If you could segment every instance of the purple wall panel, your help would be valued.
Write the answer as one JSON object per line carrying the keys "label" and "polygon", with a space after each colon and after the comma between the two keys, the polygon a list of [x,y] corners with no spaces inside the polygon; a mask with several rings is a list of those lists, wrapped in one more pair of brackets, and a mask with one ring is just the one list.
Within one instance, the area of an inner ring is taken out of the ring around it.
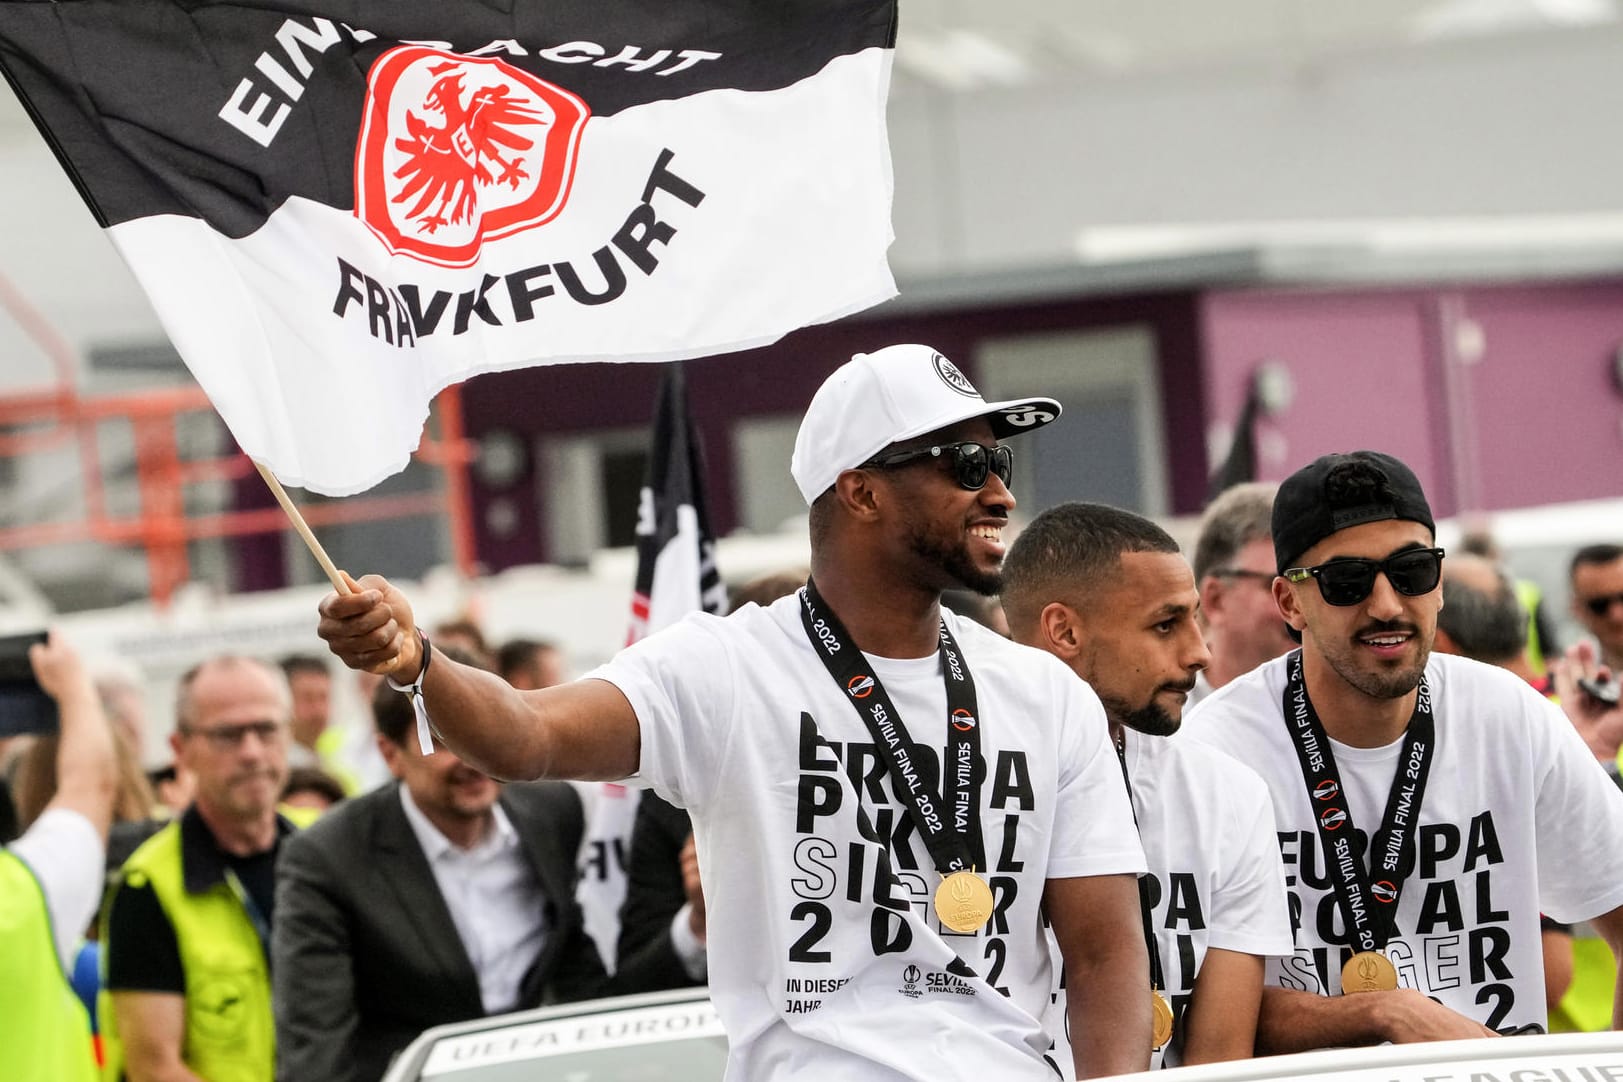
{"label": "purple wall panel", "polygon": [[1205,385],[1209,416],[1232,425],[1239,415],[1254,369],[1266,360],[1283,364],[1295,389],[1291,404],[1278,416],[1262,419],[1258,434],[1260,478],[1277,481],[1321,454],[1366,448],[1382,450],[1400,457],[1414,469],[1436,504],[1449,504],[1452,485],[1433,423],[1438,393],[1428,346],[1426,297],[1411,293],[1241,292],[1209,295],[1202,315],[1206,349]]}
{"label": "purple wall panel", "polygon": [[1623,496],[1623,396],[1611,376],[1613,360],[1623,342],[1623,283],[1543,288],[1478,290],[1466,294],[1465,311],[1482,329],[1483,351],[1479,362],[1464,366],[1465,381],[1470,391],[1474,440],[1485,510],[1585,499]]}

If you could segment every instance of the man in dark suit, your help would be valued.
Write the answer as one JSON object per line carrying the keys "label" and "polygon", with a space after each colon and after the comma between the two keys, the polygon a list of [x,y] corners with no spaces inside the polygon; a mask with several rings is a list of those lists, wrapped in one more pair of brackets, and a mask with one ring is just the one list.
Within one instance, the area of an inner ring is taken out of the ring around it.
{"label": "man in dark suit", "polygon": [[621,910],[615,982],[618,990],[628,992],[663,990],[705,984],[707,975],[706,914],[688,813],[650,792],[643,793],[635,814],[627,872],[627,897]]}
{"label": "man in dark suit", "polygon": [[376,1082],[395,1054],[427,1026],[603,994],[606,975],[573,899],[574,859],[584,822],[579,798],[564,782],[502,786],[442,749],[424,757],[417,746],[411,700],[384,684],[374,699],[379,748],[398,782],[343,803],[284,849],[277,871],[277,918],[272,944],[278,1079],[290,1082]]}

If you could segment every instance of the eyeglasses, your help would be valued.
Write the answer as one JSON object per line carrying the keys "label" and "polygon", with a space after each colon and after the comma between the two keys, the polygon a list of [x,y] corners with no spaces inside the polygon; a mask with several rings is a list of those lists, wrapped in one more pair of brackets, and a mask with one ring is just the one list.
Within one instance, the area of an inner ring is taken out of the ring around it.
{"label": "eyeglasses", "polygon": [[1274,573],[1241,568],[1221,568],[1210,573],[1215,577],[1246,579],[1270,585],[1276,576]]}
{"label": "eyeglasses", "polygon": [[179,731],[185,735],[195,735],[204,738],[213,750],[220,752],[230,751],[240,747],[249,734],[254,735],[261,744],[280,744],[285,737],[288,728],[280,721],[258,721],[239,724],[208,727],[180,726]]}
{"label": "eyeglasses", "polygon": [[922,459],[947,457],[957,482],[964,489],[973,491],[983,488],[991,474],[995,474],[1006,487],[1012,482],[1012,450],[1004,444],[989,448],[972,440],[958,443],[911,450],[901,450],[875,456],[860,468],[894,468]]}
{"label": "eyeglasses", "polygon": [[1384,573],[1394,589],[1405,596],[1421,596],[1434,590],[1439,582],[1444,551],[1441,547],[1402,550],[1381,561],[1356,558],[1337,559],[1321,565],[1286,569],[1282,573],[1290,582],[1301,583],[1311,577],[1317,579],[1321,595],[1328,604],[1341,607],[1355,605],[1365,600],[1373,590],[1376,573]]}
{"label": "eyeglasses", "polygon": [[1623,593],[1608,595],[1604,595],[1583,599],[1582,604],[1596,617],[1606,617],[1613,606],[1618,605],[1623,605]]}

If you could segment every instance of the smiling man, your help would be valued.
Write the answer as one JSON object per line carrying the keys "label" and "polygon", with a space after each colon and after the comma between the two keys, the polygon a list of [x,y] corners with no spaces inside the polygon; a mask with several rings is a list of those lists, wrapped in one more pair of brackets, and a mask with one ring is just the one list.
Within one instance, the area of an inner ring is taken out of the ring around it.
{"label": "smiling man", "polygon": [[[1266,956],[1289,956],[1293,945],[1268,790],[1254,773],[1231,757],[1197,745],[1164,739],[1178,731],[1188,693],[1210,658],[1197,617],[1199,599],[1191,570],[1172,537],[1153,522],[1127,511],[1096,504],[1066,503],[1046,510],[1021,532],[1006,561],[1003,602],[1015,640],[1046,650],[1062,660],[1100,696],[1129,791],[1150,871],[1139,883],[1158,1027],[1153,1066],[1175,1066],[1252,1056]],[[1062,1032],[1056,1025],[1056,1067],[1070,1054]]]}
{"label": "smiling man", "polygon": [[[277,867],[277,919],[272,937],[278,1078],[290,1081],[377,1082],[394,1056],[420,1032],[435,1025],[606,994],[605,974],[574,899],[574,857],[584,825],[579,797],[568,783],[503,786],[441,748],[424,756],[414,740],[412,704],[381,684],[373,700],[377,745],[396,782],[344,802],[307,830],[289,839]],[[451,648],[464,663],[477,664],[474,655]]]}
{"label": "smiling man", "polygon": [[1376,451],[1322,457],[1284,481],[1274,502],[1275,598],[1284,619],[1302,637],[1302,648],[1233,682],[1191,712],[1188,735],[1228,752],[1259,771],[1271,790],[1297,930],[1295,955],[1269,964],[1258,1033],[1259,1050],[1277,1052],[1380,1042],[1458,1038],[1543,1029],[1546,1024],[1539,913],[1567,922],[1591,920],[1616,951],[1623,941],[1623,799],[1558,710],[1506,670],[1432,652],[1439,610],[1442,551],[1434,546],[1433,517],[1419,482],[1404,463]]}
{"label": "smiling man", "polygon": [[810,508],[811,580],[796,594],[722,618],[699,614],[640,642],[579,682],[527,692],[435,654],[416,630],[408,600],[380,578],[364,578],[357,593],[324,599],[319,632],[352,667],[393,666],[393,681],[418,684],[429,715],[461,758],[499,777],[635,778],[691,815],[706,904],[710,990],[729,1037],[728,1079],[1050,1079],[1042,1020],[1053,979],[1044,915],[1063,949],[1080,1075],[1142,1070],[1149,1058],[1149,999],[1119,994],[1148,982],[1135,879],[1145,866],[1098,699],[1060,663],[941,610],[943,589],[999,587],[1013,453],[998,441],[1056,419],[1060,407],[1049,399],[987,403],[949,359],[923,345],[904,345],[857,356],[834,372],[815,395],[798,434],[790,472]]}

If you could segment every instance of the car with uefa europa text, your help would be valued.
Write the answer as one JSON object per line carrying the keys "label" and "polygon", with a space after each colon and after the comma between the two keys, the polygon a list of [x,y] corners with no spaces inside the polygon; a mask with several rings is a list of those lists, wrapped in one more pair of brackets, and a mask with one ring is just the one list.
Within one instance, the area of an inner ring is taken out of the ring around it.
{"label": "car with uefa europa text", "polygon": [[[727,1043],[718,1017],[704,989],[688,989],[577,1003],[441,1026],[424,1032],[397,1058],[383,1082],[531,1082],[545,1078],[565,1082],[720,1082],[724,1073]],[[1458,1082],[1623,1082],[1623,1035],[1609,1032],[1526,1036],[1332,1050],[1182,1068],[1122,1077],[1144,1082]],[[938,1075],[945,1080],[955,1078],[948,1064]]]}

